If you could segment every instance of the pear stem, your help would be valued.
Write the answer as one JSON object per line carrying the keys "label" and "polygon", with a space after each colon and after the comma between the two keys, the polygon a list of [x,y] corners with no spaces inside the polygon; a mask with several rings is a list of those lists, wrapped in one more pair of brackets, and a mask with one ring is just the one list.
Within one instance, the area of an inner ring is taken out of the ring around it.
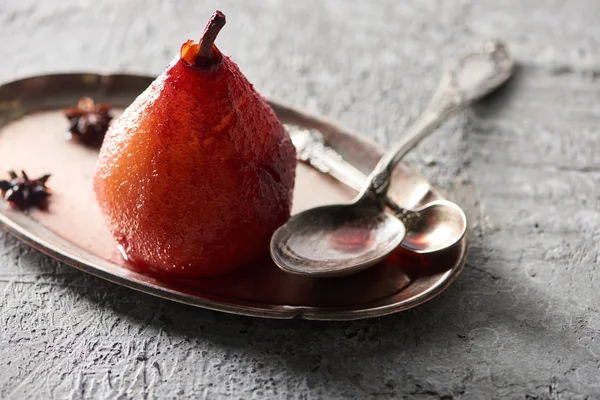
{"label": "pear stem", "polygon": [[226,22],[226,17],[220,10],[216,10],[211,16],[205,28],[199,43],[199,49],[196,58],[196,66],[208,66],[217,62],[220,57],[216,55],[213,49],[214,42],[218,34],[225,24]]}

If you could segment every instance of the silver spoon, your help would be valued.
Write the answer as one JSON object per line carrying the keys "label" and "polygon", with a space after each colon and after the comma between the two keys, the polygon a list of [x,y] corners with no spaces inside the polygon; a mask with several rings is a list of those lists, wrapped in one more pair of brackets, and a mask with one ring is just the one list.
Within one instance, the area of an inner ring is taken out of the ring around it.
{"label": "silver spoon", "polygon": [[[414,210],[404,209],[388,197],[385,203],[404,224],[406,228],[406,234],[400,246],[409,251],[420,254],[426,254],[440,251],[451,247],[461,240],[465,233],[467,225],[466,215],[455,203],[445,200],[438,200],[430,202]],[[350,163],[344,160],[340,154],[325,144],[322,134],[314,130],[300,129],[291,126],[288,131],[296,148],[299,160],[309,163],[313,168],[334,178],[358,192],[362,191],[368,177]]]}
{"label": "silver spoon", "polygon": [[448,118],[476,100],[486,95],[504,83],[512,74],[514,63],[501,41],[488,41],[476,50],[458,59],[444,75],[433,98],[423,114],[395,146],[383,155],[360,193],[351,204],[333,205],[318,207],[296,214],[275,232],[271,240],[271,255],[275,263],[284,271],[305,276],[340,276],[354,273],[369,267],[384,259],[400,245],[407,233],[403,222],[385,210],[392,171],[404,155]]}

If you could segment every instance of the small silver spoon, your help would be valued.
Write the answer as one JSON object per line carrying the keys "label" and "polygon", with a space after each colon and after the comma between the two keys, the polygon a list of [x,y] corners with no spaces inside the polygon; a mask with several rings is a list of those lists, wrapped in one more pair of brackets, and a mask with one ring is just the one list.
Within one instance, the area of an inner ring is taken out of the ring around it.
{"label": "small silver spoon", "polygon": [[395,146],[383,155],[360,193],[351,204],[333,205],[318,207],[296,214],[275,232],[271,240],[271,255],[275,263],[284,271],[305,276],[340,276],[354,273],[374,265],[385,258],[398,247],[405,237],[406,229],[402,221],[385,210],[392,171],[405,154],[440,125],[444,121],[474,101],[486,95],[504,83],[512,74],[514,62],[503,44],[498,41],[488,41],[476,50],[458,59],[444,75],[433,98],[423,114]]}
{"label": "small silver spoon", "polygon": [[[466,215],[455,203],[445,200],[438,200],[430,202],[414,210],[401,208],[398,204],[388,197],[385,204],[404,224],[406,228],[406,234],[400,246],[409,251],[420,254],[426,254],[441,251],[453,246],[461,240],[465,233],[467,225]],[[290,127],[288,131],[297,151],[299,159],[309,164],[317,170],[334,178],[358,192],[362,191],[368,177],[351,164],[343,159],[341,155],[332,148],[326,145],[322,134],[317,131]]]}

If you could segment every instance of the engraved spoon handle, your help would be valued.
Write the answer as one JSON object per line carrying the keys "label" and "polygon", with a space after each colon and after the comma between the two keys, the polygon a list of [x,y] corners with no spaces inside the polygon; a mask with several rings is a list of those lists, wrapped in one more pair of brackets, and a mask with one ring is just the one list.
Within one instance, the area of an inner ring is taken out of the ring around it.
{"label": "engraved spoon handle", "polygon": [[[368,176],[347,161],[334,149],[326,145],[323,137],[319,132],[312,130],[298,129],[291,126],[288,130],[297,150],[299,160],[307,163],[320,172],[330,176],[347,186],[358,192],[362,191],[367,180]],[[404,217],[412,211],[401,207],[391,199],[387,197],[386,204],[398,217]]]}
{"label": "engraved spoon handle", "polygon": [[392,171],[404,156],[410,150],[425,137],[437,129],[446,119],[474,101],[486,95],[505,82],[512,73],[514,62],[503,44],[498,41],[488,41],[472,52],[458,59],[444,74],[436,92],[422,116],[414,123],[408,131],[390,150],[385,153],[369,177],[369,183],[365,185],[358,198],[375,200],[382,205],[385,203],[386,194],[389,188]]}
{"label": "engraved spoon handle", "polygon": [[358,192],[362,191],[368,177],[353,165],[346,161],[337,151],[325,144],[325,140],[320,132],[314,130],[302,129],[293,126],[287,127],[288,131],[297,151],[297,158],[302,161],[308,164],[318,171],[324,174],[329,175],[340,182]]}

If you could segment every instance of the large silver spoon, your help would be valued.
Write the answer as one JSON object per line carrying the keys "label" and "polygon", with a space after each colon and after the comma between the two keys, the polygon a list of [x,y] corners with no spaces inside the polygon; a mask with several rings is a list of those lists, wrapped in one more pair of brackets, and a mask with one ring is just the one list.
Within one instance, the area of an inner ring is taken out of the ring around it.
{"label": "large silver spoon", "polygon": [[498,41],[488,41],[475,50],[458,59],[443,76],[436,92],[426,110],[396,145],[383,155],[360,193],[351,204],[333,205],[318,207],[296,214],[275,232],[271,240],[271,255],[275,263],[284,271],[305,276],[342,276],[363,270],[382,260],[397,248],[405,237],[406,229],[402,221],[385,210],[392,171],[404,155],[448,118],[476,100],[486,95],[504,83],[512,74],[514,62],[503,44]]}
{"label": "large silver spoon", "polygon": [[[453,202],[446,200],[435,200],[415,209],[404,209],[388,197],[385,204],[403,223],[406,229],[406,234],[400,246],[409,251],[420,254],[426,254],[441,251],[451,247],[460,241],[464,236],[467,226],[467,221],[464,212]],[[307,163],[317,170],[334,178],[358,192],[362,191],[368,177],[351,164],[343,159],[341,155],[332,148],[326,145],[322,134],[317,131],[292,127],[288,131],[297,151],[299,160]]]}

